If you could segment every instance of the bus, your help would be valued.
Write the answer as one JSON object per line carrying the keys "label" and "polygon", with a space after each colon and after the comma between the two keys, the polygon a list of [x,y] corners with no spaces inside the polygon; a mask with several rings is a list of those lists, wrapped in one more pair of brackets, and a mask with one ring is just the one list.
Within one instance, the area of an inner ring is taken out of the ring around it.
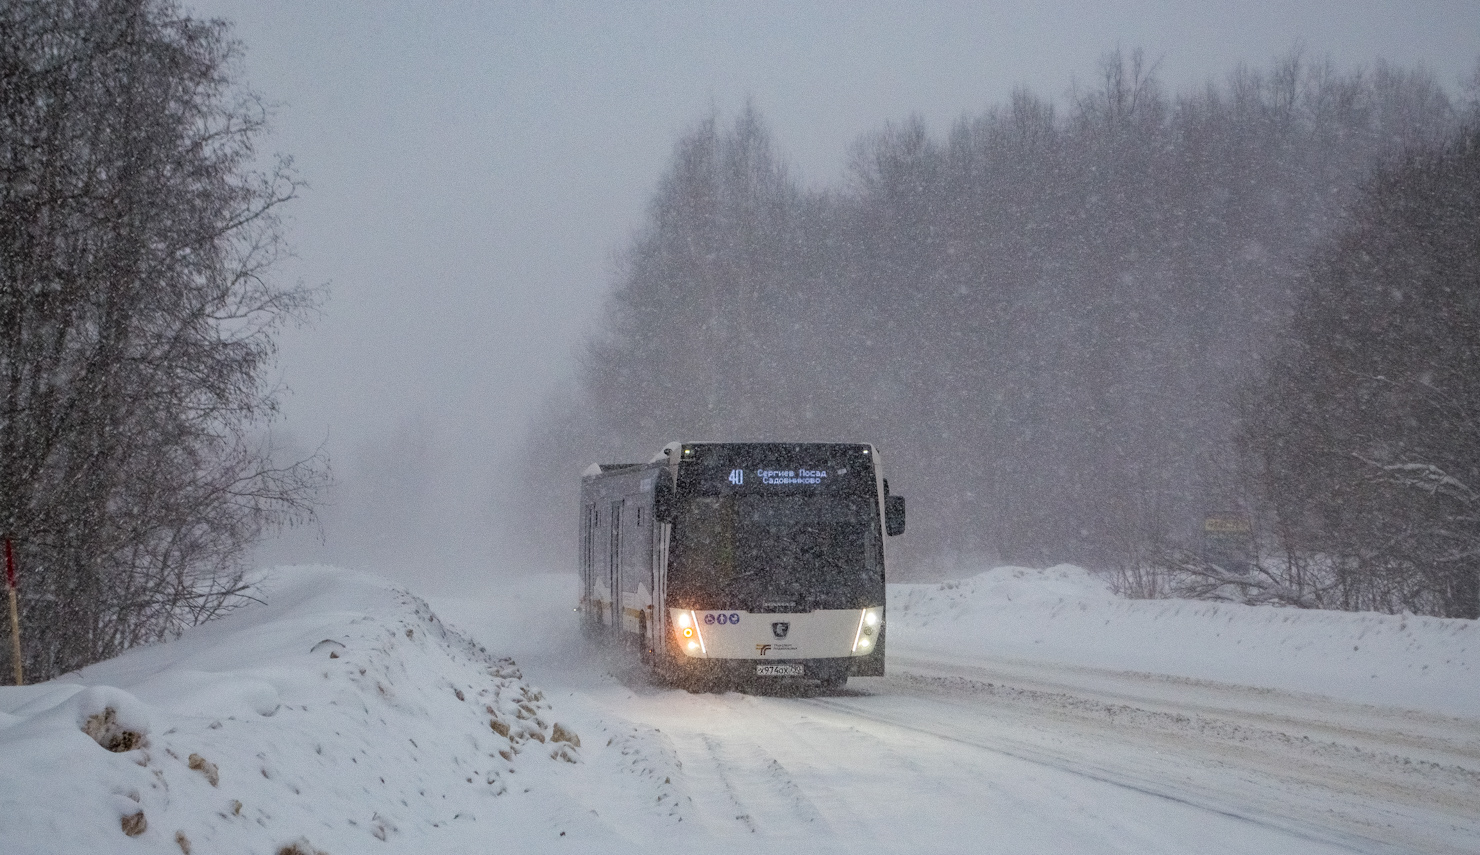
{"label": "bus", "polygon": [[905,498],[890,493],[876,449],[871,444],[671,442],[645,464],[592,464],[583,474],[580,507],[579,567],[582,594],[577,608],[586,634],[603,645],[633,651],[660,679],[695,690],[814,684],[839,689],[852,676],[883,676],[885,665],[885,538],[905,531]]}

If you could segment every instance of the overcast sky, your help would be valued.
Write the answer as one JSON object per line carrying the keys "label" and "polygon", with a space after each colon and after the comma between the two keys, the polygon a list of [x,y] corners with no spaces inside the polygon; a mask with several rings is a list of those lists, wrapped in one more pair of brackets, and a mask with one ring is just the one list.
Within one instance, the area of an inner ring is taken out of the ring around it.
{"label": "overcast sky", "polygon": [[[291,207],[289,231],[299,257],[279,274],[331,286],[332,296],[316,324],[284,336],[279,373],[289,392],[280,429],[305,448],[327,444],[340,485],[325,518],[325,540],[293,535],[263,549],[263,561],[326,561],[381,570],[435,590],[471,573],[502,569],[491,517],[512,489],[499,469],[522,444],[532,414],[554,386],[570,376],[581,335],[595,320],[612,279],[612,258],[637,228],[676,138],[713,110],[728,119],[752,96],[795,175],[812,186],[838,186],[851,142],[889,122],[918,112],[935,134],[1026,86],[1061,103],[1074,78],[1090,79],[1098,56],[1115,47],[1144,48],[1174,91],[1222,77],[1241,62],[1261,67],[1298,45],[1345,68],[1376,60],[1427,67],[1454,93],[1480,60],[1480,0],[1384,2],[861,2],[568,3],[186,0],[198,15],[228,18],[245,46],[246,82],[278,106],[267,150],[291,154],[309,187]],[[575,479],[589,461],[550,461],[550,476]],[[551,566],[574,561],[561,543],[552,547]]]}

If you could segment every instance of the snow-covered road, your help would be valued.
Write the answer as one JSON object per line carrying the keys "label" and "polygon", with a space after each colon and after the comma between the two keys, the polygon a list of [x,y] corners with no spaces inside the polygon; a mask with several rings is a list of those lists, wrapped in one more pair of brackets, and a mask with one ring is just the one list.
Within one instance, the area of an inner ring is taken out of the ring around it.
{"label": "snow-covered road", "polygon": [[817,701],[862,717],[925,732],[942,739],[1008,755],[1309,838],[1337,842],[1361,851],[1381,851],[1385,842],[1398,851],[1472,852],[1480,833],[1480,722],[1277,691],[1146,674],[979,657],[963,663],[933,652],[895,655],[892,676],[865,688],[866,696]]}
{"label": "snow-covered road", "polygon": [[[652,685],[642,672],[594,653],[570,633],[527,631],[518,636],[537,640],[515,656],[582,732],[603,734],[584,757],[611,792],[590,794],[591,821],[625,842],[684,840],[711,851],[776,851],[779,840],[803,841],[811,851],[986,852],[1475,852],[1480,844],[1480,720],[1265,687],[970,652],[891,642],[890,677],[854,680],[847,691],[794,697],[697,694]],[[473,633],[507,638],[511,622],[559,626],[553,611],[536,620],[541,603],[560,600],[550,592],[528,594],[516,617],[508,604],[438,603],[438,610]]]}
{"label": "snow-covered road", "polygon": [[613,741],[586,754],[623,793],[591,800],[619,838],[656,840],[674,835],[741,851],[771,851],[778,838],[806,837],[809,846],[847,852],[868,844],[890,851],[1131,852],[1473,852],[1480,835],[1480,728],[1473,722],[1413,717],[1396,711],[1301,699],[1280,693],[1181,683],[1171,687],[1147,675],[1024,671],[1025,663],[955,663],[898,655],[890,678],[855,681],[856,690],[800,698],[704,695],[647,686],[639,675],[612,676],[591,670],[530,668],[568,719]]}
{"label": "snow-covered road", "polygon": [[[1202,785],[1196,795],[1177,793],[1173,777],[1162,779],[1107,766],[1095,754],[1075,755],[1069,744],[1087,740],[1071,727],[1040,729],[1058,751],[1045,751],[1013,736],[990,708],[973,708],[958,697],[936,697],[905,677],[879,681],[860,692],[809,698],[702,696],[616,685],[568,684],[549,690],[562,709],[588,732],[616,737],[616,754],[587,751],[588,763],[613,767],[600,779],[620,782],[624,771],[634,792],[596,800],[613,820],[614,836],[634,840],[681,839],[702,847],[754,852],[776,851],[780,839],[802,839],[811,851],[970,852],[1324,852],[1379,851],[1359,840],[1263,815],[1235,801],[1210,798],[1205,773],[1186,774]],[[1174,773],[1183,765],[1164,757],[1163,767]]]}

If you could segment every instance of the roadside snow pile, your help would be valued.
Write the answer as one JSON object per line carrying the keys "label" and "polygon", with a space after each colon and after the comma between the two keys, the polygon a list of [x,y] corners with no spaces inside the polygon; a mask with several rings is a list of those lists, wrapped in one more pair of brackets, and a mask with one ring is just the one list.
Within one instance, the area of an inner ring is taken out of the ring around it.
{"label": "roadside snow pile", "polygon": [[442,625],[422,600],[369,576],[328,568],[283,568],[266,586],[266,604],[246,608],[165,644],[146,647],[42,685],[0,688],[0,848],[9,853],[138,851],[168,853],[454,852],[538,848],[554,838],[563,780],[581,760],[578,735],[554,720],[550,706],[510,659],[499,659]]}
{"label": "roadside snow pile", "polygon": [[1043,570],[1003,566],[967,579],[936,584],[891,584],[888,607],[890,652],[905,654],[912,648],[947,655],[985,655],[1110,669],[1137,671],[1323,695],[1363,703],[1384,704],[1468,717],[1480,716],[1480,622],[1405,615],[1320,611],[1187,600],[1127,600],[1114,595],[1102,580],[1077,567],[1062,565]]}

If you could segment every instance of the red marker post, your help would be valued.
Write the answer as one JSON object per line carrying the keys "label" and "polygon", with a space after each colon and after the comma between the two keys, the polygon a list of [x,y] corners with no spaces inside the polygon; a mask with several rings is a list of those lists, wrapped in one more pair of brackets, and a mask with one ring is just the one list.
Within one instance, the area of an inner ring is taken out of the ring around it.
{"label": "red marker post", "polygon": [[16,686],[24,685],[17,594],[16,572],[12,541],[8,536],[4,541],[5,551],[6,576],[9,604],[10,619],[12,630],[14,677]]}

